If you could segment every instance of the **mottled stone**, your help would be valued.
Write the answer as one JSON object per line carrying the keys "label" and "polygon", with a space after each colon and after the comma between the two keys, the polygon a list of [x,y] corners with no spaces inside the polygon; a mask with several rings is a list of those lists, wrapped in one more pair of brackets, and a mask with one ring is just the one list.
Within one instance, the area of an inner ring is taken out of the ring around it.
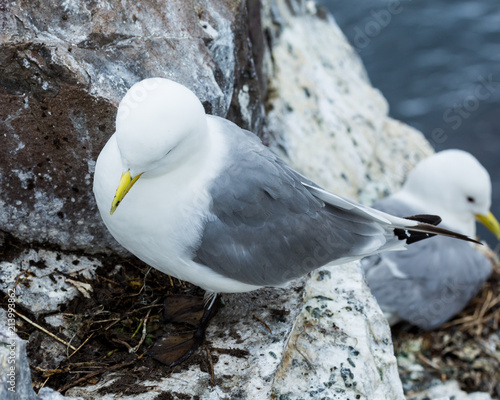
{"label": "mottled stone", "polygon": [[36,316],[53,313],[59,311],[78,295],[90,297],[93,288],[86,281],[96,278],[95,271],[101,265],[100,261],[81,256],[57,253],[52,251],[31,249],[27,250],[10,262],[0,262],[0,292],[6,294],[15,289],[16,303],[28,310]]}
{"label": "mottled stone", "polygon": [[491,400],[491,396],[487,393],[477,392],[471,393],[467,393],[461,390],[457,381],[448,381],[443,383],[439,383],[431,388],[414,395],[409,396],[407,400]]}
{"label": "mottled stone", "polygon": [[316,271],[306,287],[304,302],[301,313],[296,322],[281,363],[274,378],[273,393],[277,398],[300,399],[307,393],[313,398],[344,399],[404,399],[401,383],[398,376],[390,329],[364,281],[364,277],[357,264],[351,263],[345,265],[324,267]]}
{"label": "mottled stone", "polygon": [[9,307],[9,313],[0,308],[0,398],[3,400],[36,400],[36,396],[32,388],[31,376],[28,361],[26,354],[26,343],[17,336],[15,322],[16,317]]}

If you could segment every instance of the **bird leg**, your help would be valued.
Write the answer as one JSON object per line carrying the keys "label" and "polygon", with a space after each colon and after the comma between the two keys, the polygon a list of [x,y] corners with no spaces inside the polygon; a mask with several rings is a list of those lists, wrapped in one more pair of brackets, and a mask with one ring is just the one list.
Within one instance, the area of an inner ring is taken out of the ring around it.
{"label": "bird leg", "polygon": [[165,322],[179,323],[187,325],[191,328],[183,333],[175,335],[165,334],[158,339],[150,351],[151,356],[158,361],[173,367],[188,359],[199,347],[203,342],[205,336],[205,332],[209,322],[218,311],[218,302],[215,301],[216,294],[207,305],[202,297],[182,296],[183,295],[167,297],[164,303],[164,318]]}

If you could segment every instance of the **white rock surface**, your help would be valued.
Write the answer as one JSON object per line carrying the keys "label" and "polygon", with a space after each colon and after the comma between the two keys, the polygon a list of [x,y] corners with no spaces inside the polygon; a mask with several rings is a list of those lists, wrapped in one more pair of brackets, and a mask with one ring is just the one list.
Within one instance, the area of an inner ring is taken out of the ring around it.
{"label": "white rock surface", "polygon": [[356,52],[347,42],[343,34],[330,16],[322,19],[305,11],[293,14],[285,1],[278,1],[276,7],[267,9],[266,17],[267,25],[272,24],[279,12],[280,22],[285,27],[273,44],[273,56],[271,90],[275,91],[268,116],[268,128],[273,139],[271,147],[299,171],[335,193],[354,199],[361,195],[362,201],[369,202],[389,189],[393,190],[399,186],[407,173],[417,161],[431,154],[432,149],[421,133],[388,117],[388,105],[380,92],[372,87]]}
{"label": "white rock surface", "polygon": [[414,395],[410,396],[407,400],[491,400],[491,396],[487,393],[477,392],[471,393],[469,394],[461,390],[457,381],[447,381],[447,382],[434,386],[429,389]]}
{"label": "white rock surface", "polygon": [[276,373],[273,389],[273,394],[289,399],[301,399],[308,394],[310,398],[345,399],[404,399],[401,383],[398,376],[390,332],[387,324],[372,296],[356,263],[351,263],[339,266],[323,267],[316,271],[307,286],[302,311],[296,322],[281,364]]}
{"label": "white rock surface", "polygon": [[58,311],[62,305],[68,302],[80,293],[89,296],[92,289],[84,282],[80,282],[80,278],[91,279],[95,278],[95,271],[102,263],[98,260],[80,256],[45,250],[30,249],[25,251],[11,262],[0,262],[0,290],[5,293],[14,288],[16,293],[16,303],[28,309],[37,316]]}

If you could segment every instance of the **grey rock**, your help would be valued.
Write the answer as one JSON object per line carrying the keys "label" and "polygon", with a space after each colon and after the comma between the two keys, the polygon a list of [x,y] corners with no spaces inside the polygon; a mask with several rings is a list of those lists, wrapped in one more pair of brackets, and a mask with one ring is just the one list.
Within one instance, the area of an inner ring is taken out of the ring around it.
{"label": "grey rock", "polygon": [[292,400],[302,399],[306,393],[312,398],[345,399],[392,399],[403,400],[404,396],[394,355],[390,329],[378,306],[365,283],[362,272],[356,264],[351,263],[338,266],[328,266],[315,271],[305,290],[305,297],[301,314],[297,318],[281,363],[275,374],[272,392],[278,398],[286,398]]}
{"label": "grey rock", "polygon": [[15,331],[15,321],[17,317],[10,312],[0,309],[0,398],[3,400],[84,400],[80,398],[66,397],[55,391],[49,388],[42,388],[37,395],[33,389],[29,364],[26,352],[26,343],[18,337]]}
{"label": "grey rock", "polygon": [[78,398],[74,397],[70,397],[64,396],[60,393],[50,388],[46,387],[45,387],[41,389],[40,390],[38,394],[37,400],[83,400],[83,398],[79,397]]}
{"label": "grey rock", "polygon": [[36,395],[33,390],[29,365],[26,353],[26,343],[17,336],[15,332],[15,322],[16,316],[10,310],[6,312],[1,308],[0,321],[0,398],[3,400],[36,400]]}
{"label": "grey rock", "polygon": [[16,303],[27,309],[37,317],[44,314],[53,313],[60,310],[62,305],[66,304],[78,295],[89,296],[92,290],[91,286],[83,281],[95,278],[95,269],[101,265],[101,261],[85,257],[45,250],[37,250],[31,249],[24,252],[10,262],[4,261],[0,263],[0,291],[6,294],[15,287]]}
{"label": "grey rock", "polygon": [[426,390],[412,396],[408,397],[408,400],[491,400],[491,396],[487,393],[477,392],[471,393],[467,393],[461,390],[457,381],[453,380],[438,384]]}

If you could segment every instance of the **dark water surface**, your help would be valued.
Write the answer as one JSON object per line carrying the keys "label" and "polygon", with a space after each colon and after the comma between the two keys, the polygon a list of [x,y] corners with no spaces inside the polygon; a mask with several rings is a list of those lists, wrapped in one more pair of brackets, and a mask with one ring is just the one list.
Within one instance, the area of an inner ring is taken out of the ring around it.
{"label": "dark water surface", "polygon": [[[319,0],[332,14],[353,46],[358,50],[374,87],[380,89],[389,102],[391,116],[407,123],[422,131],[436,151],[452,148],[467,150],[480,160],[491,175],[493,188],[492,212],[500,219],[500,0],[469,1],[465,0],[414,0],[398,1],[376,0]],[[489,232],[481,227],[477,233],[494,247],[499,243]]]}

